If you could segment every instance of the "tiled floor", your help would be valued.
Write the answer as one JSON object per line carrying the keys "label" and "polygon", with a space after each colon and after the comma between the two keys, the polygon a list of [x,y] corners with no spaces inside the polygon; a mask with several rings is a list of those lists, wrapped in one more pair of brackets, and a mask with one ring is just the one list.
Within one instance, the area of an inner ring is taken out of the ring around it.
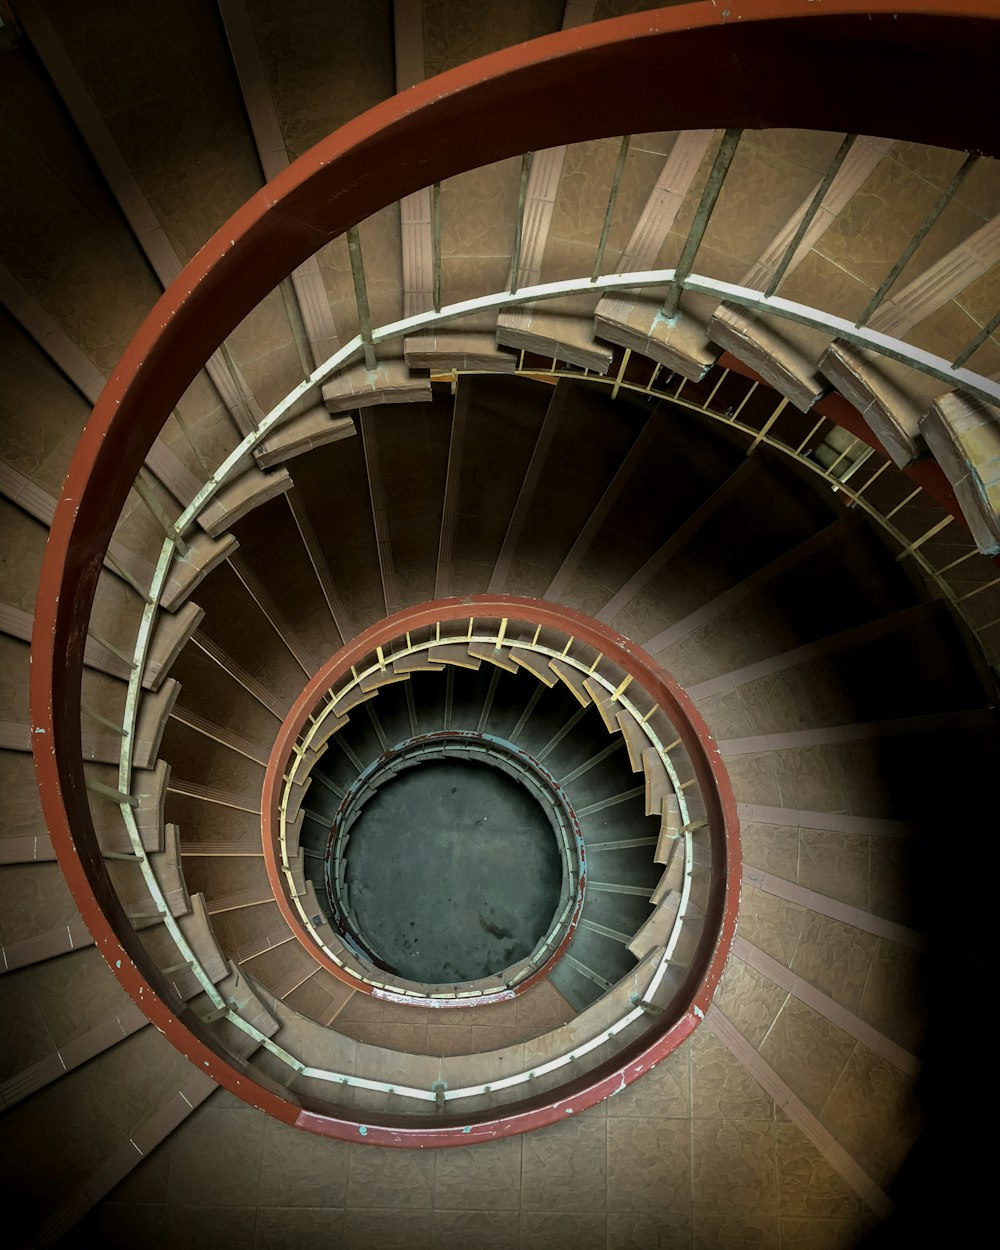
{"label": "tiled floor", "polygon": [[214,1096],[78,1230],[78,1237],[97,1234],[108,1247],[249,1246],[262,1250],[313,1244],[335,1247],[377,1246],[386,1250],[427,1250],[431,1247],[494,1247],[498,1250],[644,1250],[650,1246],[706,1250],[731,1246],[837,1247],[850,1245],[865,1223],[860,1200],[721,1044],[704,1029],[690,1043],[618,1097],[546,1130],[473,1147],[426,1152],[383,1150],[315,1138],[266,1119],[222,1092]]}

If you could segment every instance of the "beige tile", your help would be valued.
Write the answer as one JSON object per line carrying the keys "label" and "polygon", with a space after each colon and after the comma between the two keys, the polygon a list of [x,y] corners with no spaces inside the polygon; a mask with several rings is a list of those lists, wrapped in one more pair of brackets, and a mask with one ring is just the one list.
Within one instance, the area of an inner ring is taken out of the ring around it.
{"label": "beige tile", "polygon": [[234,1206],[257,1205],[265,1117],[251,1108],[237,1110],[213,1106],[210,1101],[194,1111],[177,1132],[169,1191],[170,1202],[209,1203],[215,1206]]}
{"label": "beige tile", "polygon": [[629,1213],[610,1213],[607,1218],[607,1250],[690,1250],[693,1236],[693,1225],[690,1213],[661,1213],[654,1216]]}
{"label": "beige tile", "polygon": [[376,1046],[381,1045],[382,1029],[381,1021],[347,1020],[338,1015],[336,1022],[337,1031],[345,1037],[353,1039],[358,1042]]}
{"label": "beige tile", "polygon": [[443,1056],[476,1053],[473,1041],[473,1030],[471,1024],[462,1022],[457,1024],[445,1023],[429,1024],[426,1029],[426,1054]]}
{"label": "beige tile", "polygon": [[510,226],[517,200],[520,161],[512,159],[468,171],[442,182],[440,200],[443,259],[507,256],[509,264]]}
{"label": "beige tile", "polygon": [[428,1250],[431,1241],[432,1219],[430,1211],[414,1210],[371,1210],[351,1209],[344,1213],[341,1228],[342,1241],[338,1245],[338,1250],[371,1250],[375,1246],[381,1250]]}
{"label": "beige tile", "polygon": [[468,0],[426,0],[424,7],[424,41],[425,71],[428,76],[439,74],[470,58],[482,56],[508,46],[558,30],[562,17],[561,6],[548,0],[537,3],[517,3],[484,9]]}
{"label": "beige tile", "polygon": [[926,1024],[929,1007],[923,965],[923,957],[919,952],[885,938],[878,938],[857,1013],[890,1038],[915,1054],[919,1051]]}
{"label": "beige tile", "polygon": [[690,1201],[690,1161],[691,1141],[690,1122],[686,1119],[635,1118],[609,1120],[608,1129],[608,1210],[636,1212],[654,1215],[670,1211],[687,1212]]}
{"label": "beige tile", "polygon": [[838,1174],[795,1124],[784,1123],[776,1125],[776,1151],[779,1187],[779,1212],[782,1217],[857,1219],[860,1209],[860,1200],[844,1178]]}
{"label": "beige tile", "polygon": [[299,1250],[305,1244],[338,1245],[344,1212],[338,1208],[289,1206],[261,1206],[258,1210],[252,1250]]}
{"label": "beige tile", "polygon": [[720,249],[740,260],[743,268],[752,262],[812,189],[816,175],[791,159],[785,147],[767,139],[762,144],[758,142],[758,132],[745,133],[734,157],[730,177],[726,179],[705,238],[709,246]]}
{"label": "beige tile", "polygon": [[[845,777],[849,778],[846,808],[829,808],[825,810],[847,810],[856,815],[896,818],[907,816],[907,809],[914,810],[912,800],[904,799],[899,779],[899,767],[896,761],[900,752],[912,750],[902,739],[888,739],[843,744],[835,748],[827,748],[840,756]],[[911,758],[908,771],[912,771],[912,780],[907,783],[907,791],[911,796],[919,787],[912,784],[919,779],[919,770],[915,768]]]}
{"label": "beige tile", "polygon": [[741,826],[741,839],[744,858],[747,863],[790,881],[796,881],[798,868],[798,831],[792,828],[755,822],[747,822]]}
{"label": "beige tile", "polygon": [[433,1216],[431,1250],[454,1250],[458,1247],[473,1246],[478,1250],[518,1250],[519,1234],[519,1215],[517,1211],[478,1210],[463,1209],[459,1210],[435,1210]]}
{"label": "beige tile", "polygon": [[854,320],[862,314],[871,296],[871,289],[814,250],[806,255],[791,274],[783,282],[781,288],[783,298],[820,306],[834,314]]}
{"label": "beige tile", "polygon": [[260,1185],[258,1202],[263,1207],[340,1207],[346,1202],[349,1161],[352,1147],[346,1143],[326,1138],[288,1126],[267,1116],[263,1144]]}
{"label": "beige tile", "polygon": [[348,1207],[393,1208],[430,1208],[433,1204],[434,1169],[435,1162],[433,1153],[413,1150],[367,1147],[351,1151],[348,1196]]}
{"label": "beige tile", "polygon": [[686,1117],[690,1114],[690,1046],[682,1046],[607,1101],[607,1114],[611,1119],[636,1116],[673,1118]]}
{"label": "beige tile", "polygon": [[741,893],[741,903],[737,931],[751,943],[787,966],[791,964],[810,913],[801,907],[744,883]]}
{"label": "beige tile", "polygon": [[198,1250],[219,1250],[220,1246],[230,1245],[253,1246],[257,1211],[254,1206],[172,1204],[168,1209],[170,1233],[173,1245]]}
{"label": "beige tile", "polygon": [[711,653],[707,654],[700,641],[697,633],[693,633],[669,646],[657,654],[657,659],[684,687],[689,687],[717,675],[721,668],[725,672],[728,667],[723,659],[718,659]]}
{"label": "beige tile", "polygon": [[760,1046],[787,996],[786,992],[735,955],[731,955],[715,995],[716,1004],[755,1048]]}
{"label": "beige tile", "polygon": [[850,1250],[858,1244],[858,1238],[861,1231],[861,1221],[856,1218],[818,1218],[784,1217],[779,1220],[780,1242],[782,1249],[795,1250]]}
{"label": "beige tile", "polygon": [[579,264],[574,266],[571,258],[580,250],[565,246],[570,243],[585,245],[592,258],[603,223],[605,202],[602,196],[583,193],[593,187],[610,187],[619,147],[619,143],[611,138],[567,145],[558,194],[556,198],[542,273],[542,281],[554,281],[570,277],[579,272]]}
{"label": "beige tile", "polygon": [[801,829],[799,837],[799,884],[816,892],[863,909],[868,909],[869,844],[874,840],[867,836],[824,830]]}
{"label": "beige tile", "polygon": [[518,1136],[469,1147],[460,1147],[436,1152],[436,1172],[434,1186],[434,1205],[436,1209],[485,1211],[518,1209],[520,1202],[523,1137]]}
{"label": "beige tile", "polygon": [[606,1242],[605,1218],[603,1214],[596,1215],[573,1211],[539,1213],[526,1211],[521,1215],[519,1250],[565,1250],[568,1246],[576,1250],[605,1250]]}
{"label": "beige tile", "polygon": [[836,748],[825,747],[809,747],[798,749],[783,749],[772,753],[773,765],[780,798],[779,805],[807,810],[837,812],[849,810],[848,795],[854,780],[848,783],[848,773]]}
{"label": "beige tile", "polygon": [[50,1209],[53,1197],[52,1176],[58,1177],[59,1192],[67,1194],[82,1184],[122,1144],[121,1132],[103,1105],[82,1080],[78,1069],[11,1109],[5,1116],[6,1131],[0,1139],[0,1164],[6,1193],[18,1197],[14,1212],[32,1215],[34,1220]]}
{"label": "beige tile", "polygon": [[738,1120],[761,1121],[773,1118],[774,1106],[770,1098],[723,1044],[702,1027],[696,1034],[690,1044],[692,1051],[693,1116],[698,1120]]}
{"label": "beige tile", "polygon": [[794,997],[789,996],[760,1048],[761,1057],[766,1061],[815,1114],[819,1113],[855,1046],[854,1039]]}
{"label": "beige tile", "polygon": [[754,726],[740,690],[735,690],[720,694],[699,701],[698,709],[705,718],[709,728],[717,741],[748,737],[759,731]]}
{"label": "beige tile", "polygon": [[481,1027],[473,1027],[472,1034],[472,1053],[477,1054],[487,1051],[504,1049],[517,1043],[519,1039],[518,1032],[515,1025],[485,1025]]}
{"label": "beige tile", "polygon": [[768,637],[766,616],[760,604],[754,597],[729,612],[724,612],[695,631],[692,637],[699,641],[706,655],[710,657],[718,672],[731,672],[769,656],[782,648],[781,643],[776,644]]}
{"label": "beige tile", "polygon": [[594,1117],[574,1116],[565,1121],[527,1135],[523,1139],[522,1206],[523,1211],[578,1212],[604,1212],[606,1179],[606,1120]]}
{"label": "beige tile", "polygon": [[168,1196],[169,1177],[172,1159],[172,1142],[169,1138],[154,1151],[140,1162],[111,1193],[109,1201],[125,1204],[137,1204],[166,1203]]}
{"label": "beige tile", "polygon": [[875,290],[890,265],[885,258],[898,255],[932,207],[937,196],[933,188],[918,178],[896,160],[891,157],[880,162],[868,177],[859,191],[844,208],[816,246],[815,250]]}
{"label": "beige tile", "polygon": [[131,1136],[185,1083],[190,1073],[190,1065],[183,1055],[153,1027],[138,1031],[92,1060],[79,1071],[81,1076],[111,1115],[123,1134]]}
{"label": "beige tile", "polygon": [[[29,754],[1,751],[0,756],[0,791],[3,796],[2,812],[6,834],[33,834],[44,824],[35,781],[33,759]],[[6,602],[16,603],[16,587],[11,585],[11,566],[18,563],[17,552],[5,559],[4,593]],[[34,587],[32,582],[25,606],[30,610],[34,600]],[[4,532],[6,518],[0,505],[0,533]],[[31,565],[30,577],[34,577],[35,564],[29,559],[24,562]]]}
{"label": "beige tile", "polygon": [[770,734],[801,729],[813,724],[815,714],[812,705],[820,701],[815,690],[807,691],[808,699],[804,701],[794,672],[783,671],[745,682],[739,689],[750,727],[747,733]]}
{"label": "beige tile", "polygon": [[774,759],[770,753],[741,755],[726,760],[726,767],[738,802],[773,806],[784,805],[775,771]]}
{"label": "beige tile", "polygon": [[694,1250],[773,1250],[778,1245],[779,1223],[775,1217],[723,1215],[706,1214],[699,1210],[695,1216]]}
{"label": "beige tile", "polygon": [[915,1139],[919,1124],[919,1114],[912,1098],[912,1080],[859,1044],[856,1048],[823,1108],[821,1119],[855,1160],[877,1184],[886,1188]]}
{"label": "beige tile", "polygon": [[858,1009],[871,962],[879,941],[875,936],[830,918],[810,913],[803,927],[796,951],[790,965],[793,971],[852,1011]]}
{"label": "beige tile", "polygon": [[777,1182],[774,1157],[774,1135],[776,1126],[772,1122],[751,1120],[719,1122],[697,1120],[693,1123],[691,1152],[693,1199],[696,1210],[707,1210],[717,1213],[741,1212],[771,1217],[777,1214]]}
{"label": "beige tile", "polygon": [[573,1010],[548,980],[543,980],[516,999],[516,1021],[518,1029],[551,1029],[572,1019],[575,1014]]}
{"label": "beige tile", "polygon": [[53,862],[8,865],[0,876],[0,938],[5,946],[78,921],[79,914],[57,863]]}
{"label": "beige tile", "polygon": [[426,1025],[402,1023],[400,1024],[383,1024],[376,1044],[391,1050],[415,1054],[427,1054],[427,1040]]}

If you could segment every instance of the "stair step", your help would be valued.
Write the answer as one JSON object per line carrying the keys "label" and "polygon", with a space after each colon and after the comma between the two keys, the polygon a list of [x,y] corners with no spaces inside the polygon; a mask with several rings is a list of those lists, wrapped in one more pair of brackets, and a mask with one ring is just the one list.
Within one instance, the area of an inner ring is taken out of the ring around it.
{"label": "stair step", "polygon": [[603,685],[592,677],[584,677],[583,686],[593,704],[599,713],[608,733],[619,733],[619,727],[616,717],[618,708],[608,691]]}
{"label": "stair step", "polygon": [[199,892],[191,895],[191,911],[189,915],[178,918],[178,925],[203,970],[215,984],[221,981],[229,974],[229,967],[216,937],[209,914],[209,910],[203,893]]}
{"label": "stair step", "polygon": [[587,707],[591,705],[592,697],[586,686],[586,676],[582,671],[560,659],[554,658],[549,662],[551,668],[568,688],[582,707]]}
{"label": "stair step", "polygon": [[634,773],[644,772],[643,753],[649,746],[649,740],[638,721],[631,713],[624,710],[619,710],[616,715],[616,720],[626,744],[630,766]]}
{"label": "stair step", "polygon": [[216,540],[203,533],[190,538],[187,554],[175,554],[160,599],[162,607],[169,612],[174,612],[181,608],[200,583],[214,570],[237,551],[239,544],[234,535],[228,534]]}
{"label": "stair step", "polygon": [[674,794],[663,795],[661,806],[661,823],[654,860],[658,863],[667,863],[669,858],[678,842],[680,837],[681,827],[681,819],[678,801]]}
{"label": "stair step", "polygon": [[642,752],[643,769],[645,780],[644,785],[645,807],[647,815],[662,815],[664,801],[674,790],[665,765],[658,751],[651,746]]}
{"label": "stair step", "polygon": [[398,673],[406,675],[416,672],[440,672],[443,668],[442,664],[431,662],[425,649],[411,654],[394,658],[391,662],[392,668]]}
{"label": "stair step", "polygon": [[428,648],[428,657],[437,664],[450,665],[474,671],[478,671],[482,663],[483,657],[473,653],[472,648],[469,644],[461,642],[454,643],[442,643]]}
{"label": "stair step", "polygon": [[476,642],[468,645],[467,649],[468,655],[475,659],[488,662],[509,673],[515,673],[519,672],[519,666],[512,657],[510,647],[499,646],[486,642]]}
{"label": "stair step", "polygon": [[366,693],[376,693],[387,686],[409,680],[409,674],[404,671],[399,671],[394,665],[388,664],[386,668],[367,675],[359,683],[360,689]]}
{"label": "stair step", "polygon": [[514,663],[528,670],[539,681],[549,688],[553,687],[557,684],[558,678],[552,671],[546,658],[538,653],[513,646],[510,651],[510,657]]}
{"label": "stair step", "polygon": [[217,539],[234,524],[255,508],[288,491],[292,485],[292,480],[287,471],[283,469],[273,473],[265,473],[256,468],[251,468],[222,489],[202,511],[197,520],[212,539]]}
{"label": "stair step", "polygon": [[146,689],[156,690],[189,640],[200,625],[205,615],[204,610],[189,601],[174,613],[160,612],[155,619],[146,658],[142,684]]}
{"label": "stair step", "polygon": [[628,949],[640,960],[652,949],[657,946],[664,946],[668,940],[679,908],[680,896],[674,892],[670,892],[655,907],[647,922],[642,926],[628,945]]}

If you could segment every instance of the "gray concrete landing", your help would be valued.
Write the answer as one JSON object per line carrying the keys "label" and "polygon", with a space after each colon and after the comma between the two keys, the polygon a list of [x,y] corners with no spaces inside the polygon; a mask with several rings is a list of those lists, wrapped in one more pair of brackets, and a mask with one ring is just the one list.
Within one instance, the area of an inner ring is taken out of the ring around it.
{"label": "gray concrete landing", "polygon": [[539,803],[513,779],[489,766],[461,761],[435,761],[412,768],[386,784],[369,800],[352,829],[346,859],[351,908],[370,947],[402,977],[423,982],[471,980],[485,977],[530,954],[551,924],[560,895],[562,866],[554,833]]}

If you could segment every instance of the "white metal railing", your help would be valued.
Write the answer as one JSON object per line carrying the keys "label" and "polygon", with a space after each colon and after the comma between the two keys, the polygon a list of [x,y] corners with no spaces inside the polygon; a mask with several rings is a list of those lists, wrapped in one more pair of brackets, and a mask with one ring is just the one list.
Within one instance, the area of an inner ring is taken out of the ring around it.
{"label": "white metal railing", "polygon": [[[890,459],[883,459],[869,478],[856,487],[847,484],[851,476],[876,455],[873,448],[865,446],[857,458],[850,461],[843,475],[834,471],[841,462],[833,458],[828,465],[812,457],[808,445],[823,424],[837,425],[822,415],[808,436],[794,447],[770,432],[770,420],[762,429],[739,419],[740,402],[735,412],[721,412],[711,406],[718,384],[704,403],[684,396],[682,387],[671,392],[654,387],[659,368],[645,385],[616,376],[576,371],[554,364],[549,367],[519,365],[515,373],[535,379],[570,380],[667,401],[705,416],[745,435],[753,448],[762,444],[795,461],[811,474],[824,480],[835,492],[843,494],[851,506],[862,510],[899,548],[899,558],[912,559],[934,590],[945,600],[974,636],[988,663],[995,667],[998,661],[997,650],[989,645],[984,634],[1000,620],[976,624],[963,603],[999,583],[1000,579],[981,584],[960,595],[944,576],[946,572],[977,557],[985,560],[967,533],[964,537],[967,549],[939,569],[922,550],[923,544],[952,521],[950,512],[915,540],[909,540],[892,520],[910,505],[926,511],[927,497],[919,486],[884,514],[863,496],[866,489],[885,472],[895,467]],[[489,376],[493,371],[482,369],[451,369],[438,376],[455,379],[461,376]],[[953,548],[963,540],[953,539]],[[757,385],[747,382],[751,390]]]}
{"label": "white metal railing", "polygon": [[[442,634],[439,622],[432,637],[415,642],[409,634],[384,643],[363,662],[353,666],[346,681],[327,700],[294,745],[291,766],[284,775],[279,805],[279,851],[288,894],[306,931],[330,959],[357,981],[379,990],[396,992],[391,985],[350,964],[323,942],[295,889],[289,853],[287,811],[291,787],[305,780],[309,767],[304,761],[315,739],[321,735],[328,720],[343,715],[338,706],[368,679],[385,672],[389,663],[426,652],[444,643],[480,644],[499,648],[506,644],[568,665],[604,688],[613,703],[617,703],[635,720],[665,767],[677,799],[682,832],[685,842],[684,874],[680,904],[661,960],[651,979],[649,996],[655,995],[673,955],[688,910],[693,866],[691,820],[686,796],[666,746],[651,723],[654,710],[667,714],[657,705],[645,713],[630,700],[620,674],[609,677],[599,671],[601,655],[594,661],[572,655],[573,637],[561,648],[540,643],[538,630],[530,640],[509,636],[507,617],[494,629],[476,628],[476,618],[472,616],[465,634]],[[477,996],[510,988],[502,982],[490,990],[429,992],[409,989],[404,992],[406,999],[438,1000]],[[392,648],[389,660],[385,656],[385,648]]]}
{"label": "white metal railing", "polygon": [[[639,723],[668,771],[678,802],[684,842],[684,885],[670,937],[642,993],[633,996],[631,1009],[587,1040],[552,1059],[510,1075],[458,1089],[420,1088],[312,1066],[300,1059],[242,1017],[221,994],[171,912],[137,826],[130,792],[133,768],[132,746],[152,626],[177,548],[169,538],[163,544],[145,604],[135,644],[127,697],[119,766],[120,809],[134,855],[153,903],[174,943],[213,1006],[213,1020],[224,1019],[286,1065],[293,1073],[341,1086],[391,1093],[419,1102],[453,1101],[527,1084],[590,1053],[643,1017],[652,1005],[670,961],[689,903],[693,858],[692,830],[685,793],[663,743],[650,722],[657,705],[645,714],[626,696],[627,685],[598,671],[602,655],[590,663],[571,655],[572,637],[562,649],[540,645],[537,631],[531,648],[550,659],[559,659],[592,678]],[[328,716],[334,714],[337,700],[385,663],[384,657],[376,653],[372,663],[356,671],[306,730],[305,743],[313,739]],[[507,620],[496,630],[474,631],[474,617],[463,639],[446,637],[442,640],[501,644],[505,641]],[[438,645],[442,639],[439,626],[435,637],[419,643],[406,639],[406,651],[393,652],[393,659]],[[283,869],[287,870],[283,801],[281,830]],[[296,750],[292,773],[287,779],[283,797],[303,756]],[[529,645],[526,640],[506,637],[508,644],[523,648]]]}
{"label": "white metal railing", "polygon": [[[132,771],[132,743],[150,634],[172,559],[180,551],[184,534],[200,511],[221,488],[246,454],[259,444],[305,395],[361,351],[360,337],[318,369],[278,405],[220,466],[175,524],[173,536],[165,540],[145,602],[134,651],[125,710],[118,783],[121,794],[130,794]],[[131,802],[118,803],[133,853],[153,902],[179,952],[218,1013],[296,1072],[335,1084],[396,1093],[419,1101],[434,1102],[437,1092],[385,1083],[358,1075],[313,1068],[255,1028],[226,1003],[166,903],[154,869],[142,843]],[[792,457],[813,473],[825,479],[889,533],[905,554],[911,557],[961,615],[958,597],[942,575],[886,517],[856,490],[782,440],[698,402],[624,380],[557,369],[532,369],[525,372],[577,379],[664,398],[736,428],[750,438]],[[665,975],[689,907],[692,875],[691,832],[685,832],[684,878],[677,917],[662,956],[635,1008],[590,1040],[541,1066],[485,1084],[443,1093],[447,1100],[515,1086],[569,1063],[602,1044],[640,1017],[652,1002]],[[611,279],[522,289],[515,300],[505,292],[495,298],[494,307],[590,289],[625,289],[633,285],[667,284],[670,270],[649,274],[613,275]],[[424,324],[453,319],[490,305],[477,300],[443,309],[440,314],[423,314]],[[660,755],[675,787],[683,827],[692,823],[670,759]],[[409,328],[394,322],[377,333],[376,341],[397,336]],[[380,668],[376,659],[347,683],[351,687]],[[497,644],[497,632],[473,633],[467,641]],[[568,659],[557,649],[537,647],[550,658]],[[410,645],[413,652],[434,646],[440,639]],[[613,683],[597,673],[599,682],[613,695]],[[574,666],[594,676],[584,662],[568,658]],[[625,710],[635,711],[627,697],[618,696]],[[653,736],[650,743],[662,752],[664,744]],[[317,732],[319,722],[314,722],[307,739]],[[289,783],[302,756],[297,755]],[[332,702],[322,720],[334,710]]]}
{"label": "white metal railing", "polygon": [[[963,368],[955,369],[945,359],[878,331],[856,327],[847,320],[776,296],[766,297],[759,291],[691,273],[685,280],[684,289],[715,297],[818,329],[921,371],[992,404],[1000,403],[1000,382]],[[643,288],[670,287],[676,277],[675,269],[661,269],[537,284],[469,299],[392,322],[372,330],[371,341],[375,345],[479,313],[569,296],[615,292],[641,294]],[[240,463],[331,376],[362,357],[365,343],[360,334],[351,339],[278,402],[251,433],[247,434],[200,490],[175,523],[176,534],[182,537]]]}
{"label": "white metal railing", "polygon": [[[173,557],[186,551],[185,537],[204,508],[243,465],[247,456],[304,404],[336,372],[371,354],[378,344],[484,312],[582,294],[641,293],[644,289],[669,288],[675,296],[680,288],[814,328],[922,372],[994,405],[1000,401],[1000,383],[897,339],[823,311],[753,289],[676,269],[597,275],[591,277],[544,283],[483,295],[401,319],[355,336],[293,388],[218,466],[169,530],[147,594],[127,573],[117,570],[144,600],[128,684],[118,771],[119,805],[133,855],[164,925],[216,1010],[299,1073],[325,1080],[379,1091],[391,1088],[382,1082],[309,1068],[229,1009],[167,905],[154,868],[142,844],[131,797],[134,734],[151,631]],[[779,451],[826,480],[884,529],[967,623],[985,650],[982,632],[969,619],[962,602],[986,586],[958,595],[943,574],[976,552],[970,551],[939,571],[919,548],[933,530],[914,543],[891,520],[863,497],[864,486],[856,490],[814,460],[770,433],[710,408],[713,395],[703,404],[684,398],[679,391],[670,395],[618,379],[588,375],[588,381],[662,397],[735,427],[754,441]],[[677,916],[663,955],[642,997],[647,1004],[655,996],[675,947],[690,900],[692,866],[690,830],[685,832],[684,884]],[[568,1063],[613,1036],[643,1012],[640,1006],[592,1040],[534,1071],[492,1082],[490,1089],[504,1088]],[[663,745],[643,719],[643,727],[661,756],[675,789],[684,829],[690,824],[686,801]],[[424,1102],[435,1099],[434,1092],[390,1087]],[[479,1086],[444,1093],[447,1099],[484,1092]],[[540,654],[556,655],[582,669],[583,663],[538,646]],[[496,641],[490,631],[471,637],[470,641]],[[282,868],[289,871],[282,823]],[[375,669],[371,665],[349,683],[350,688]],[[583,376],[552,367],[550,376]],[[286,784],[291,784],[302,757],[298,754]],[[629,711],[633,706],[619,691],[614,696]],[[595,678],[612,694],[611,684],[598,673]],[[413,644],[415,652],[434,643]]]}

